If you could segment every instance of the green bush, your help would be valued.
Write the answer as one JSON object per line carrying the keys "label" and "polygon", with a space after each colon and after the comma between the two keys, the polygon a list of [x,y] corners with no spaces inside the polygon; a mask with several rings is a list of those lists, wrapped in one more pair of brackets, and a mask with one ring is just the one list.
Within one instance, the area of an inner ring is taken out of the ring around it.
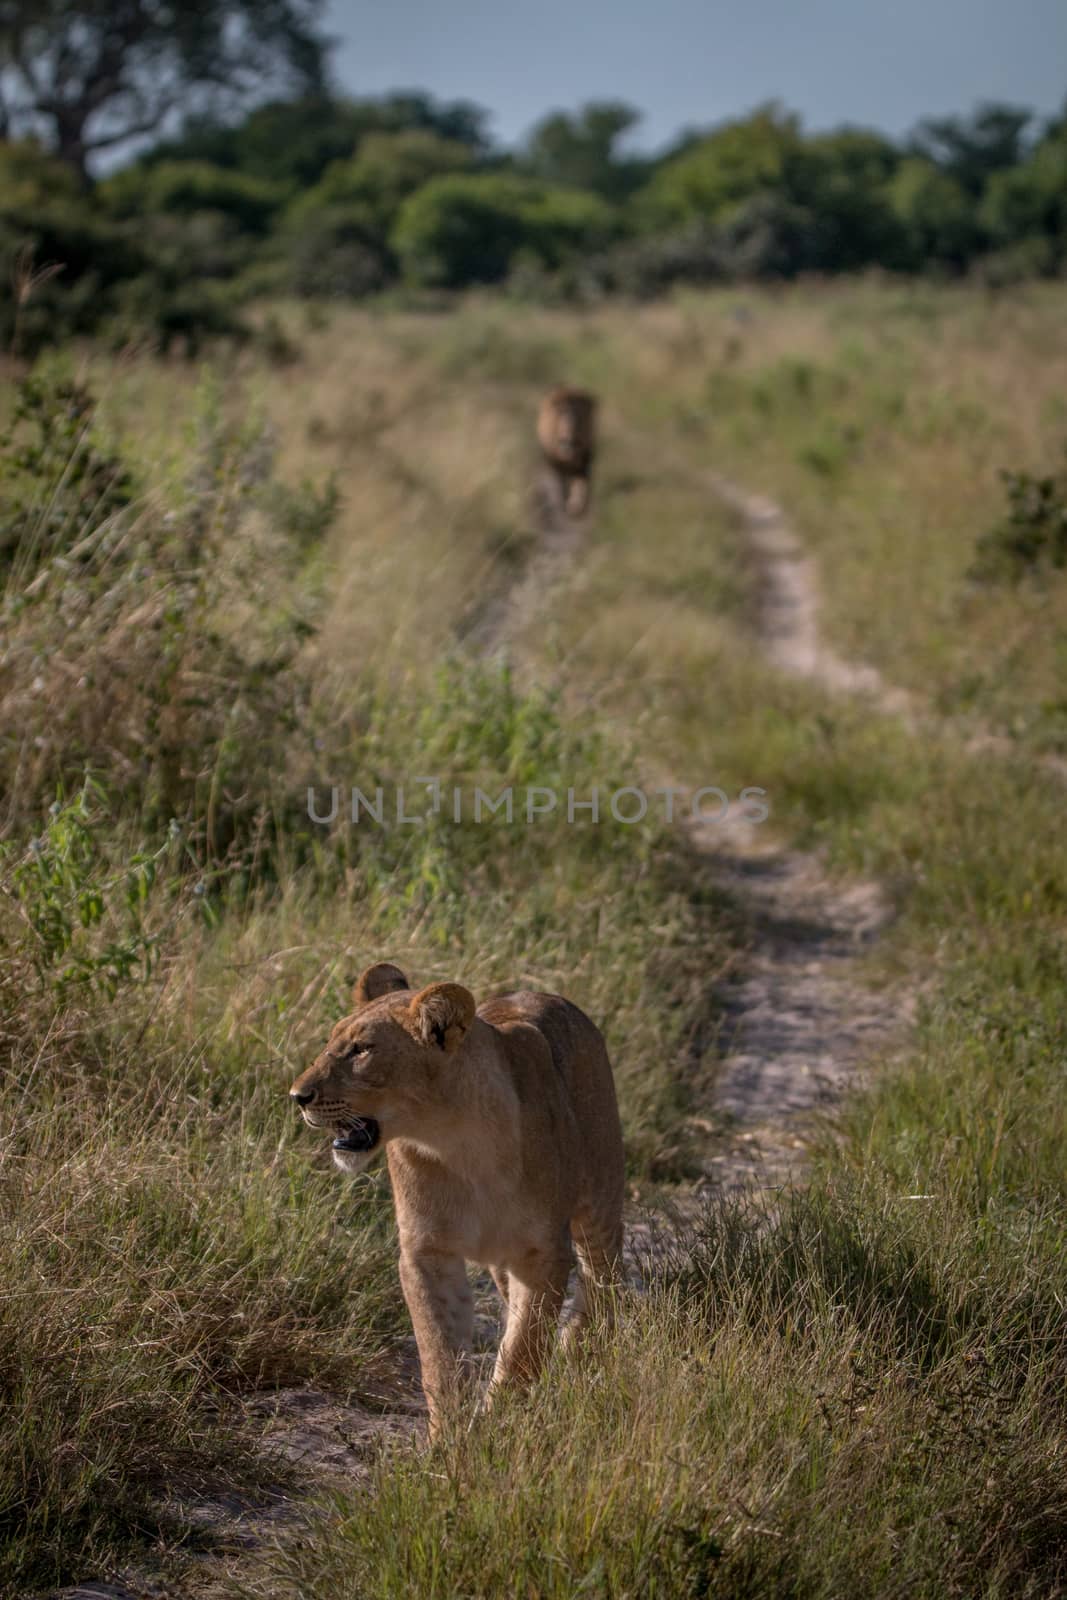
{"label": "green bush", "polygon": [[0,345],[18,355],[31,355],[42,346],[97,327],[113,311],[115,285],[145,270],[146,256],[134,230],[108,217],[82,192],[72,174],[32,143],[0,143],[0,269],[15,291],[0,298]]}
{"label": "green bush", "polygon": [[430,182],[405,201],[391,239],[408,279],[429,286],[457,287],[465,283],[491,283],[503,280],[521,252],[554,269],[581,252],[602,248],[621,231],[617,215],[607,203],[578,191],[555,188],[513,175],[496,173],[443,177]]}
{"label": "green bush", "polygon": [[23,579],[32,577],[41,563],[65,555],[133,500],[134,478],[123,461],[99,442],[92,426],[96,403],[85,386],[65,379],[50,381],[32,375],[18,387],[10,425],[0,439],[0,570],[15,565]]}
{"label": "green bush", "polygon": [[160,938],[159,930],[150,927],[147,916],[161,861],[173,853],[182,830],[174,823],[164,843],[155,849],[135,848],[113,866],[106,858],[104,843],[111,820],[103,791],[89,779],[72,801],[54,800],[43,829],[23,847],[11,840],[0,840],[0,897],[14,912],[15,936],[7,938],[0,923],[0,1005],[8,997],[13,1011],[25,994],[30,970],[41,988],[49,990],[60,1004],[76,989],[88,989],[113,1001],[122,986],[151,977]]}
{"label": "green bush", "polygon": [[980,247],[983,237],[972,202],[957,180],[924,158],[915,157],[905,161],[891,180],[887,191],[890,205],[903,233],[904,251],[903,264],[913,269],[937,265],[961,268]]}
{"label": "green bush", "polygon": [[1017,167],[994,174],[989,183],[981,208],[982,218],[994,242],[1003,248],[1025,241],[1033,253],[1039,240],[1046,248],[1040,260],[1040,272],[1050,274],[1067,262],[1067,129],[1060,129],[1041,143],[1027,162]]}
{"label": "green bush", "polygon": [[1040,476],[1025,472],[1005,471],[1002,476],[1006,485],[1009,507],[1007,515],[978,540],[971,576],[984,581],[1005,580],[1015,582],[1040,572],[1067,568],[1067,465],[1067,461],[1059,471]]}
{"label": "green bush", "polygon": [[[92,398],[66,382],[29,380],[19,406],[26,415],[0,450],[0,485],[25,526],[0,607],[5,650],[0,672],[0,782],[11,794],[10,816],[30,823],[61,788],[76,788],[89,764],[121,808],[147,828],[195,818],[204,854],[213,860],[248,847],[261,868],[270,862],[275,792],[284,796],[286,740],[302,717],[308,689],[293,663],[307,636],[308,624],[279,608],[248,614],[248,569],[257,566],[257,544],[279,538],[258,512],[272,469],[261,431],[255,424],[241,432],[222,424],[209,405],[185,497],[169,509],[132,499],[132,476],[121,460],[94,443],[84,420],[92,414]],[[306,514],[319,528],[334,506],[330,491]]]}
{"label": "green bush", "polygon": [[801,136],[798,119],[773,106],[761,110],[747,118],[725,124],[667,161],[657,172],[641,198],[650,219],[658,225],[684,225],[695,221],[714,222],[726,218],[734,208],[756,195],[785,189],[789,165],[801,150]]}
{"label": "green bush", "polygon": [[717,129],[668,161],[659,169],[638,202],[649,227],[688,230],[712,229],[726,275],[740,277],[791,276],[804,271],[848,271],[875,261],[896,265],[901,251],[900,228],[884,191],[898,158],[893,144],[877,134],[848,129],[832,134],[805,138],[796,118],[773,106]]}
{"label": "green bush", "polygon": [[284,187],[260,178],[197,161],[175,161],[131,168],[120,172],[99,186],[98,199],[105,209],[120,218],[144,220],[146,216],[165,214],[185,219],[203,212],[217,213],[231,220],[242,233],[264,236],[288,196]]}

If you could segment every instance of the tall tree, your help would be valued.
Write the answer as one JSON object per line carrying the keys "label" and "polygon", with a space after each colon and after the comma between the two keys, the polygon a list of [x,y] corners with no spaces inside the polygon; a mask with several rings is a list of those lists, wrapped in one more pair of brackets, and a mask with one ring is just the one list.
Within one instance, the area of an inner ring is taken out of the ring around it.
{"label": "tall tree", "polygon": [[619,142],[641,119],[639,112],[622,102],[590,102],[575,114],[556,112],[543,119],[534,129],[528,140],[525,164],[532,173],[549,182],[593,191],[609,199],[620,199],[633,190],[645,175],[647,163],[637,158],[624,158],[618,151]]}
{"label": "tall tree", "polygon": [[931,118],[921,123],[912,141],[914,152],[935,163],[974,197],[980,197],[993,173],[1010,169],[1018,165],[1028,153],[1028,132],[1035,118],[1029,109],[991,102],[982,106],[970,117]]}
{"label": "tall tree", "polygon": [[58,155],[87,180],[94,155],[158,130],[173,110],[197,101],[222,105],[275,87],[315,89],[322,86],[327,45],[317,26],[323,0],[71,0],[0,0],[0,131],[41,133]]}

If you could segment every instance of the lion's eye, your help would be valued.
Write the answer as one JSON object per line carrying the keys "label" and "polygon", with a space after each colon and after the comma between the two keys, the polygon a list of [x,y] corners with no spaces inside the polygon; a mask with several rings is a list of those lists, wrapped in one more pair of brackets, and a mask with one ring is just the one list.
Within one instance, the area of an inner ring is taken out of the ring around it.
{"label": "lion's eye", "polygon": [[348,1046],[346,1053],[350,1058],[359,1058],[367,1055],[369,1051],[369,1045],[361,1042],[355,1042]]}

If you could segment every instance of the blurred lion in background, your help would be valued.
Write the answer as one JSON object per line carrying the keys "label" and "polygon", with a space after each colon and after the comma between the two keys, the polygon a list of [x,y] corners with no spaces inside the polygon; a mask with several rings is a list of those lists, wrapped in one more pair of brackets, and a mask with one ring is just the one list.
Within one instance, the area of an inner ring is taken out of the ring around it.
{"label": "blurred lion in background", "polygon": [[561,504],[569,516],[580,518],[588,509],[591,486],[591,471],[595,453],[597,400],[590,392],[562,385],[554,388],[544,397],[539,410],[537,429],[540,446],[558,485]]}

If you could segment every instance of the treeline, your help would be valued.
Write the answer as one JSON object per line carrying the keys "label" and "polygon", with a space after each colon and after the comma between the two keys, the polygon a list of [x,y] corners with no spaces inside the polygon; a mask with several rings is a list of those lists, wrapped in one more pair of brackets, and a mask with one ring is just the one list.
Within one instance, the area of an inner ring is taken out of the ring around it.
{"label": "treeline", "polygon": [[98,182],[32,138],[0,142],[0,256],[14,268],[15,291],[4,310],[3,345],[27,353],[45,341],[104,327],[120,339],[148,330],[163,343],[239,329],[240,304],[262,294],[362,299],[393,287],[421,292],[505,283],[514,293],[552,300],[592,300],[607,294],[651,296],[675,284],[834,274],[876,267],[899,273],[977,274],[994,285],[1067,272],[1067,113],[1048,124],[1016,107],[989,105],[970,116],[927,121],[903,142],[857,127],[813,135],[777,105],[683,137],[657,157],[631,154],[626,138],[639,116],[623,103],[598,103],[545,118],[518,152],[494,147],[481,110],[415,93],[364,101],[314,94],[265,104],[230,122],[200,118]]}

